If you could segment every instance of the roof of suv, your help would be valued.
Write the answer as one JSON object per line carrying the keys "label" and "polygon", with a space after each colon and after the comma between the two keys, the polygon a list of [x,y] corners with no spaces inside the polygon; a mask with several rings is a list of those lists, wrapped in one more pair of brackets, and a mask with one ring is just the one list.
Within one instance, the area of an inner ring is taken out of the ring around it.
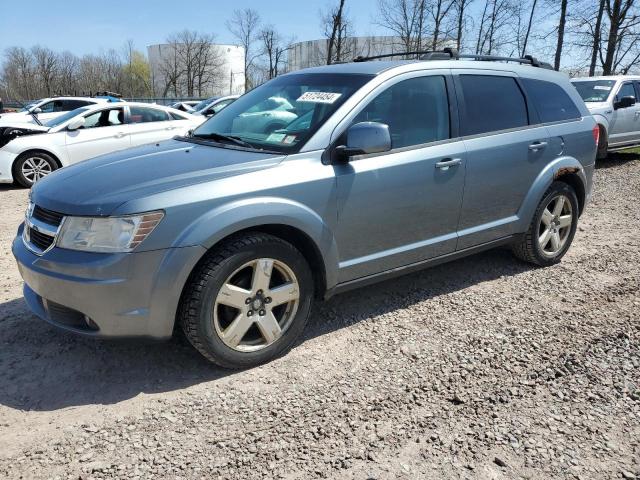
{"label": "roof of suv", "polygon": [[363,74],[376,75],[396,68],[405,71],[441,69],[463,69],[482,70],[505,71],[525,73],[529,76],[565,75],[555,71],[534,67],[530,65],[493,61],[471,60],[396,60],[394,61],[372,61],[335,64],[325,66],[313,67],[290,73],[293,74],[318,73],[353,74]]}

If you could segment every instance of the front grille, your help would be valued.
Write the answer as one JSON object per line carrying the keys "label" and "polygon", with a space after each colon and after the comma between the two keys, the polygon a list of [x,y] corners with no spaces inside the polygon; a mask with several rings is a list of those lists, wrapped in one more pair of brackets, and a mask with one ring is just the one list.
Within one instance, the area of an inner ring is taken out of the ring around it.
{"label": "front grille", "polygon": [[51,247],[54,241],[54,237],[41,233],[30,227],[25,227],[29,229],[28,236],[32,244],[36,246],[39,250],[44,251]]}
{"label": "front grille", "polygon": [[56,227],[60,225],[63,218],[62,214],[45,209],[36,205],[34,207],[32,217],[37,219],[41,221]]}

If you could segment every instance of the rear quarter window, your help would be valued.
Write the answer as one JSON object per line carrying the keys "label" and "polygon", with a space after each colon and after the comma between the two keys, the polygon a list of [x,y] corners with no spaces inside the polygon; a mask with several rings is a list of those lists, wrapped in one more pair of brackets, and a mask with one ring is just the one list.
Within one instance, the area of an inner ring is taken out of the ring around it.
{"label": "rear quarter window", "polygon": [[525,98],[515,79],[507,76],[479,75],[460,75],[459,79],[461,84],[464,107],[462,111],[462,123],[463,135],[472,135],[522,127],[528,125],[528,113]]}
{"label": "rear quarter window", "polygon": [[522,81],[529,97],[537,111],[540,119],[542,123],[565,121],[578,119],[582,116],[578,108],[570,97],[561,86],[551,82],[526,78],[523,78]]}

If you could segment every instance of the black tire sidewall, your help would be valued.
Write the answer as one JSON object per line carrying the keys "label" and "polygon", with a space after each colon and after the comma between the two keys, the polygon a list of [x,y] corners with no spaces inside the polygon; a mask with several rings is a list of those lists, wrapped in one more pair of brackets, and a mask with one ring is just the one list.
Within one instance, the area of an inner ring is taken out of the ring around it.
{"label": "black tire sidewall", "polygon": [[[289,350],[300,336],[305,328],[313,299],[313,282],[311,272],[304,258],[294,247],[279,241],[265,241],[248,247],[226,258],[214,269],[207,272],[209,277],[204,286],[197,322],[198,333],[203,345],[211,356],[215,358],[216,363],[231,368],[246,368],[264,363],[279,356]],[[274,344],[255,352],[241,352],[233,350],[224,343],[217,333],[213,321],[213,309],[218,292],[224,283],[233,272],[248,262],[259,258],[272,258],[283,262],[293,271],[298,281],[300,289],[300,302],[295,316],[290,326]]]}
{"label": "black tire sidewall", "polygon": [[[554,182],[547,191],[544,197],[538,206],[531,227],[531,235],[533,235],[533,252],[538,263],[543,266],[547,266],[559,263],[570,247],[573,241],[577,227],[579,212],[579,206],[576,194],[573,188],[564,182]],[[544,253],[538,242],[538,229],[541,219],[544,210],[553,198],[560,194],[566,196],[570,201],[572,209],[572,223],[568,238],[560,252],[553,256],[550,256]]]}
{"label": "black tire sidewall", "polygon": [[19,156],[17,160],[14,162],[13,169],[14,180],[20,185],[26,188],[30,188],[35,184],[26,179],[22,173],[22,166],[28,158],[36,157],[41,158],[47,162],[51,167],[52,172],[58,168],[57,164],[51,156],[45,153],[39,152],[25,152]]}

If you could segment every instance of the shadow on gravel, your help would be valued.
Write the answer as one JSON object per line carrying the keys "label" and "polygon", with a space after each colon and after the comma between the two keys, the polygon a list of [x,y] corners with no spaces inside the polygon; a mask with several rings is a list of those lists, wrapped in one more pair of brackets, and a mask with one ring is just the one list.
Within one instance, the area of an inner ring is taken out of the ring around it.
{"label": "shadow on gravel", "polygon": [[317,305],[306,331],[305,340],[343,328],[375,316],[403,309],[420,302],[455,292],[480,283],[519,274],[535,268],[531,265],[517,260],[507,248],[498,248],[445,264],[369,286],[333,297],[326,303]]}
{"label": "shadow on gravel", "polygon": [[640,161],[640,154],[635,151],[621,151],[610,153],[606,159],[596,161],[596,169],[605,169],[609,168],[618,167],[624,164],[635,161]]}
{"label": "shadow on gravel", "polygon": [[[29,312],[21,298],[0,305],[0,404],[20,410],[50,411],[71,406],[94,404],[111,404],[134,397],[140,393],[166,392],[222,378],[235,372],[216,368],[203,359],[186,341],[174,340],[165,343],[111,342],[83,338],[57,330],[38,319]],[[494,250],[334,297],[329,302],[315,306],[302,343],[311,338],[329,333],[381,314],[409,307],[418,302],[460,290],[475,284],[521,273],[530,269],[528,265],[517,261],[507,250]]]}
{"label": "shadow on gravel", "polygon": [[232,372],[216,368],[210,364],[183,339],[174,339],[169,342],[105,341],[81,337],[61,331],[47,324],[30,313],[23,299],[0,304],[0,404],[22,410],[50,411],[72,406],[92,404],[111,404],[132,398],[141,393],[154,393],[171,391],[224,377]]}
{"label": "shadow on gravel", "polygon": [[0,185],[0,191],[20,190],[22,190],[25,188],[9,183],[10,184],[3,183],[1,184]]}

